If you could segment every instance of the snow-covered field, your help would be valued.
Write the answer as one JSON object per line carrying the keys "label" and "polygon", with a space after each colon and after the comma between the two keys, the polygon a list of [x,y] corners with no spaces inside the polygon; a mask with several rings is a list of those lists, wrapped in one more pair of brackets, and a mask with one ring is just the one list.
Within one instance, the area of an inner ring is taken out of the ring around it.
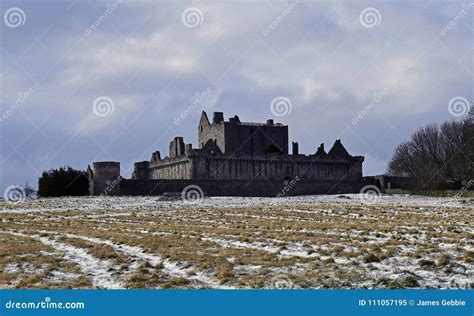
{"label": "snow-covered field", "polygon": [[362,199],[357,195],[330,195],[278,198],[207,198],[196,204],[163,200],[159,197],[88,197],[27,200],[19,204],[9,204],[0,200],[0,288],[299,288],[474,288],[474,254],[474,205],[472,199],[461,200],[400,195],[378,197],[374,202]]}

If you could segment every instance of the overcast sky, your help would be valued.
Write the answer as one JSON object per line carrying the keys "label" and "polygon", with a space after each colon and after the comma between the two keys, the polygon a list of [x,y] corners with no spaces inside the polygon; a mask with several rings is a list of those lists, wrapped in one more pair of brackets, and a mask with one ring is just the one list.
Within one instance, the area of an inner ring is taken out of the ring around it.
{"label": "overcast sky", "polygon": [[[134,161],[149,160],[153,151],[160,150],[163,156],[168,154],[169,141],[175,136],[183,136],[186,142],[197,146],[197,125],[201,111],[223,111],[226,118],[238,114],[241,121],[262,122],[270,118],[289,125],[290,140],[300,142],[300,153],[314,153],[319,144],[325,142],[327,151],[339,137],[352,155],[365,155],[364,175],[383,173],[395,147],[423,124],[461,118],[464,111],[462,102],[473,103],[473,23],[474,1],[209,1],[63,1],[1,1],[1,44],[0,189],[27,182],[36,187],[38,177],[43,170],[66,165],[83,169],[92,161],[112,160],[121,162],[123,177],[130,177]],[[456,107],[450,111],[449,104],[456,96]]]}

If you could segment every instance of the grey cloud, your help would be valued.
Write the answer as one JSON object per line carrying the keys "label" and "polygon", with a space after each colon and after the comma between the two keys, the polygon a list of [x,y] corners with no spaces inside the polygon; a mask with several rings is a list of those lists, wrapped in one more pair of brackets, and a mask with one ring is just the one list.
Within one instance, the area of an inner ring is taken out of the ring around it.
{"label": "grey cloud", "polygon": [[[464,2],[338,2],[319,2],[301,1],[284,13],[293,2],[185,2],[125,1],[90,34],[84,33],[107,8],[107,1],[64,3],[3,1],[2,12],[12,5],[23,8],[27,16],[25,25],[17,29],[1,28],[1,44],[2,114],[14,103],[18,93],[35,86],[35,93],[1,124],[2,172],[0,189],[14,183],[37,182],[33,168],[52,168],[66,163],[82,169],[93,159],[121,160],[124,169],[130,169],[133,161],[147,159],[153,150],[166,151],[170,139],[177,133],[196,145],[196,128],[200,110],[223,110],[227,116],[238,114],[245,121],[261,121],[271,117],[270,102],[275,96],[287,96],[293,104],[291,115],[274,119],[290,125],[290,136],[300,142],[300,151],[313,152],[323,140],[328,146],[340,136],[351,153],[368,155],[364,170],[369,174],[382,173],[395,146],[422,124],[450,119],[446,104],[453,96],[462,95],[472,100],[472,11],[443,36],[439,33],[460,10]],[[189,29],[181,22],[181,14],[187,7],[198,7],[205,17],[201,26]],[[359,21],[360,11],[369,6],[379,9],[382,19],[378,27],[364,28]],[[114,101],[114,112],[106,117],[97,117],[92,111],[92,104],[99,96],[107,96]],[[210,88],[211,96],[196,107],[177,125],[174,120],[193,102],[195,94]],[[371,101],[377,93],[387,88],[389,92],[354,125],[352,121]],[[267,34],[263,33],[271,24],[276,26]]]}

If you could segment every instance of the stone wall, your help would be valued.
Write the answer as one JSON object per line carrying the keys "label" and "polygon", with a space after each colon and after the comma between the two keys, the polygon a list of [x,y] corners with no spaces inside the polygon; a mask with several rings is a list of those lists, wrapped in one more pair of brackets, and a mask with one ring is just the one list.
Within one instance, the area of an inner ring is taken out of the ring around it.
{"label": "stone wall", "polygon": [[321,194],[358,193],[365,183],[361,181],[346,181],[342,182],[334,181],[307,181],[303,180],[283,181],[275,181],[271,182],[264,180],[174,180],[134,180],[122,179],[120,185],[122,195],[161,195],[165,193],[181,193],[188,185],[196,185],[200,187],[205,195],[214,196],[264,196],[269,197],[302,195]]}
{"label": "stone wall", "polygon": [[[166,158],[155,162],[150,164],[149,173],[149,179],[193,179],[193,167],[192,160],[187,156],[180,156],[172,159]],[[143,179],[148,179],[146,178],[140,178]]]}
{"label": "stone wall", "polygon": [[[305,180],[359,180],[362,176],[362,160],[322,159],[312,156],[297,155],[293,156],[270,154],[260,156],[240,155],[235,157],[231,155],[212,155],[192,154],[171,159],[167,158],[150,163],[147,176],[135,177],[133,179],[239,179],[243,180],[260,179],[267,179],[279,181],[287,179],[293,179],[298,176]],[[134,175],[147,173],[139,172],[136,165]]]}
{"label": "stone wall", "polygon": [[255,156],[240,156],[232,158],[228,156],[194,156],[189,158],[193,160],[194,175],[194,179],[267,179],[279,181],[286,179],[293,179],[298,176],[303,179],[320,180],[338,180],[342,179],[355,180],[361,179],[362,173],[362,162],[357,160],[351,161],[330,161],[318,160],[314,157],[305,157],[303,156],[290,158],[285,155],[275,155]]}
{"label": "stone wall", "polygon": [[379,175],[375,176],[369,177],[364,177],[364,181],[371,181],[375,185],[380,188],[382,192],[397,192],[397,190],[406,191],[410,191],[414,189],[416,185],[416,179],[411,177],[398,177],[383,175]]}

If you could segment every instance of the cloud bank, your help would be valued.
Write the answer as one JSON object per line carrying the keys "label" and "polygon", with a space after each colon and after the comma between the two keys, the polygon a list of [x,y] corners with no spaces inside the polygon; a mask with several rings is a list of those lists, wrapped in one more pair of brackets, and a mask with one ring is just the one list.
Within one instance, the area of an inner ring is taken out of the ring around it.
{"label": "cloud bank", "polygon": [[[223,111],[226,117],[238,114],[243,121],[263,121],[270,118],[290,125],[290,140],[300,141],[300,151],[313,154],[320,143],[325,142],[329,146],[339,137],[351,153],[366,156],[364,174],[383,173],[396,145],[408,137],[421,125],[455,118],[448,111],[448,102],[457,95],[473,101],[473,2],[465,1],[368,2],[360,1],[315,2],[311,1],[223,1],[164,2],[148,1],[48,1],[35,2],[2,1],[1,8],[4,20],[0,30],[1,53],[1,176],[0,189],[27,181],[35,186],[38,177],[43,170],[63,165],[84,168],[93,160],[121,160],[123,176],[130,177],[133,161],[149,159],[153,150],[167,151],[169,141],[177,134],[197,146],[197,127],[200,111]],[[291,112],[276,118],[270,104],[278,96],[291,101]],[[24,14],[18,26],[8,24],[7,10],[18,7]],[[96,99],[107,100],[101,108],[93,107]]]}

